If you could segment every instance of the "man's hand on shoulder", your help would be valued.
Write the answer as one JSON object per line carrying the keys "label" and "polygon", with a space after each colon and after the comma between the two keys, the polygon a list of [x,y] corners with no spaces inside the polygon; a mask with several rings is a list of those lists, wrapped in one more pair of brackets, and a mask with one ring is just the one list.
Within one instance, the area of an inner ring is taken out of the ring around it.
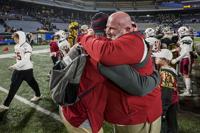
{"label": "man's hand on shoulder", "polygon": [[95,34],[94,30],[90,28],[89,30],[88,28],[88,32],[87,35],[94,35]]}

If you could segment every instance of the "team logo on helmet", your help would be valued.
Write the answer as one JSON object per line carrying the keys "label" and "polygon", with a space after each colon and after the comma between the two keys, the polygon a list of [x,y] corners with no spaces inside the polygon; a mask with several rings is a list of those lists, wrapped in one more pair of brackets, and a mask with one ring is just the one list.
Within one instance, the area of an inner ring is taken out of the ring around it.
{"label": "team logo on helmet", "polygon": [[67,36],[65,31],[61,30],[57,31],[54,35],[58,37],[58,40],[62,40],[66,39]]}
{"label": "team logo on helmet", "polygon": [[152,28],[148,28],[145,30],[145,34],[146,38],[155,36],[155,30]]}
{"label": "team logo on helmet", "polygon": [[190,31],[189,30],[186,26],[183,26],[179,28],[178,31],[178,35],[181,37],[185,36],[190,35]]}
{"label": "team logo on helmet", "polygon": [[162,32],[165,34],[173,34],[173,29],[169,26],[167,26],[163,28]]}

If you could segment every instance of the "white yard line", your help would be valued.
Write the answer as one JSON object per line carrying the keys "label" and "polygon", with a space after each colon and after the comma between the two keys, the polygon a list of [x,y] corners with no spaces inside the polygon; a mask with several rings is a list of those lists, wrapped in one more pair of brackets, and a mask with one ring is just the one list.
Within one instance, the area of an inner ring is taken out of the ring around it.
{"label": "white yard line", "polygon": [[[42,53],[46,53],[50,52],[49,49],[44,49],[40,50],[36,50],[31,53],[35,54]],[[2,54],[0,55],[0,59],[3,58],[10,58],[14,57],[15,54],[13,53],[9,54]]]}
{"label": "white yard line", "polygon": [[[14,99],[15,98],[21,102],[27,105],[28,105],[33,108],[40,112],[49,116],[60,122],[62,122],[62,120],[61,120],[59,115],[55,113],[49,111],[36,104],[35,104],[20,96],[16,95],[15,95]],[[4,92],[4,93],[8,94],[8,90],[0,86],[0,91]]]}

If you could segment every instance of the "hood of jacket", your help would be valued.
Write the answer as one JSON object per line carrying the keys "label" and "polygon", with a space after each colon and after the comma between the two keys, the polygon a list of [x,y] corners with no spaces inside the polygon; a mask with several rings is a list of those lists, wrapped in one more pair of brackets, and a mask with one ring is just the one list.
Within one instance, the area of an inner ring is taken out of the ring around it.
{"label": "hood of jacket", "polygon": [[24,32],[22,31],[18,31],[14,33],[17,34],[18,34],[19,38],[19,43],[18,44],[20,45],[26,42],[26,36]]}

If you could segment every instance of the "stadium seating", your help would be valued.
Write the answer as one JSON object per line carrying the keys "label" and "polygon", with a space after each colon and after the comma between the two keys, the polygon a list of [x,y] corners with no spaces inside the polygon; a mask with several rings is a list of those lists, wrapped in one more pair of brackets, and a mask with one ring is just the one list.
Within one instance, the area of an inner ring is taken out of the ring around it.
{"label": "stadium seating", "polygon": [[0,24],[0,33],[5,31],[3,30],[5,29],[3,25]]}
{"label": "stadium seating", "polygon": [[[151,0],[135,1],[119,0],[115,1],[111,0],[70,0],[28,0],[38,4],[47,5],[43,9],[36,6],[34,10],[29,10],[32,9],[28,7],[23,9],[19,8],[14,8],[11,6],[9,10],[6,12],[1,11],[0,14],[1,14],[0,19],[5,20],[7,25],[16,29],[22,28],[25,31],[36,31],[37,28],[44,27],[41,29],[45,29],[51,31],[55,29],[66,29],[67,25],[66,22],[70,23],[71,20],[76,21],[82,24],[89,24],[90,19],[94,12],[86,12],[84,11],[92,9],[96,9],[96,11],[108,11],[108,14],[115,11],[119,10],[123,10],[129,13],[133,16],[134,20],[138,23],[141,30],[143,30],[148,27],[155,27],[155,25],[163,24],[172,24],[176,25],[189,24],[195,29],[200,30],[198,23],[200,22],[199,16],[200,17],[198,13],[192,14],[194,13],[172,14],[171,12],[163,14],[163,12],[154,13],[146,11],[145,13],[144,9],[149,10],[151,9],[156,10],[156,4]],[[64,7],[75,9],[76,6],[77,11],[73,10],[69,10]],[[58,10],[57,7],[64,8],[63,11]],[[53,4],[56,8],[47,7]],[[156,2],[161,2],[160,0]],[[79,12],[82,10],[83,12]],[[3,30],[3,28],[0,29]]]}
{"label": "stadium seating", "polygon": [[68,24],[66,23],[59,23],[53,22],[52,24],[56,26],[56,29],[63,30],[67,28],[68,26]]}
{"label": "stadium seating", "polygon": [[143,31],[147,28],[152,27],[150,28],[154,28],[158,25],[155,23],[138,23],[139,30],[142,31]]}
{"label": "stadium seating", "polygon": [[151,1],[136,1],[135,6],[136,9],[155,9],[155,4]]}
{"label": "stadium seating", "polygon": [[196,31],[200,31],[200,23],[189,23],[191,24],[186,24],[191,27]]}
{"label": "stadium seating", "polygon": [[104,9],[112,9],[110,10],[115,9],[115,6],[113,2],[97,2],[96,5],[96,9],[101,9],[99,10]]}
{"label": "stadium seating", "polygon": [[124,10],[131,9],[155,9],[155,3],[152,2],[154,1],[134,1],[136,2],[130,1],[116,1],[118,2],[111,1],[113,2],[109,1],[97,1],[96,4],[96,8],[98,9],[102,9],[102,7],[104,8],[111,9],[115,8],[120,9],[126,9]]}
{"label": "stadium seating", "polygon": [[18,29],[21,28],[24,30],[22,31],[29,32],[34,32],[38,29],[36,28],[41,28],[39,27],[44,26],[42,24],[37,21],[30,21],[16,20],[8,20],[6,21],[5,21],[8,26],[18,28]]}

